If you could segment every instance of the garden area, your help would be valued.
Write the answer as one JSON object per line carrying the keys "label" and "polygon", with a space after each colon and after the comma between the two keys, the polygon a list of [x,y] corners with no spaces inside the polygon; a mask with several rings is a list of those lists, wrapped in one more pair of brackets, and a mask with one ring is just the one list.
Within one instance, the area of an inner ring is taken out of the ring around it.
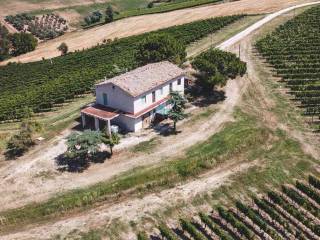
{"label": "garden area", "polygon": [[9,23],[19,31],[22,32],[29,32],[41,40],[53,39],[64,34],[68,29],[68,25],[66,20],[58,15],[53,13],[47,14],[40,16],[36,16],[24,13],[21,14],[5,16],[5,21]]}

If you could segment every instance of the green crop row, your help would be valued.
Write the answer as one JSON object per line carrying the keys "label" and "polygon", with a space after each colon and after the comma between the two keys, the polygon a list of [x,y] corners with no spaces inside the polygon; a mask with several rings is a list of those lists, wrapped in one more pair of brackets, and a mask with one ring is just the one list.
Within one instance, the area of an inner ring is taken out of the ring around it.
{"label": "green crop row", "polygon": [[[299,96],[303,95],[303,102],[301,107],[305,108],[304,115],[320,116],[320,102],[318,96],[320,96],[320,87],[319,83],[320,77],[320,70],[319,66],[320,60],[320,33],[319,29],[320,21],[320,7],[316,6],[308,10],[291,20],[277,28],[274,32],[268,35],[256,43],[256,47],[261,54],[275,69],[277,76],[281,77],[287,85],[290,90],[289,93],[295,96],[295,100],[301,100]],[[309,94],[311,90],[313,94]]]}
{"label": "green crop row", "polygon": [[49,111],[56,104],[61,103],[78,95],[91,91],[95,83],[105,77],[109,78],[137,67],[140,65],[136,58],[137,47],[140,41],[150,34],[159,33],[166,33],[178,39],[185,44],[189,44],[202,38],[240,19],[243,15],[220,17],[206,20],[198,21],[153,32],[121,39],[86,50],[76,52],[49,60],[23,64],[10,64],[0,68],[0,121],[18,119],[24,116],[24,109],[31,108],[35,112]]}

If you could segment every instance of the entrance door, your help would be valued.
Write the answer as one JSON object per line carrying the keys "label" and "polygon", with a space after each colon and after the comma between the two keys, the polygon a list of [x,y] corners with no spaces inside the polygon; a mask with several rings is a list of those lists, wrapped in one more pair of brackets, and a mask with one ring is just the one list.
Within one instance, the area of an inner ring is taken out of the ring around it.
{"label": "entrance door", "polygon": [[108,97],[106,93],[103,93],[103,103],[106,107],[108,104]]}

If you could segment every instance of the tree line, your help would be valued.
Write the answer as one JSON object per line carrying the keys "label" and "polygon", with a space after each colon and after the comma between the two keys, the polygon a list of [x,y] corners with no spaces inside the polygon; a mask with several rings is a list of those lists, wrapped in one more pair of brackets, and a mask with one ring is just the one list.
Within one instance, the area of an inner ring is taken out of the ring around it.
{"label": "tree line", "polygon": [[[41,61],[23,64],[15,63],[0,67],[0,121],[15,119],[21,119],[24,115],[24,110],[26,106],[36,113],[46,111],[50,111],[53,107],[77,96],[86,93],[91,92],[93,85],[100,79],[105,77],[110,78],[145,64],[140,58],[139,50],[144,44],[146,38],[159,38],[158,34],[166,34],[175,39],[185,46],[242,18],[243,16],[236,16],[220,17],[206,20],[198,21],[153,32],[112,41],[83,51],[78,51],[54,58],[49,60],[45,59]],[[181,52],[180,48],[173,42],[173,49]],[[178,61],[182,60],[184,56],[183,53],[176,56]],[[150,52],[151,59],[154,58],[153,54],[159,54],[155,52]],[[163,53],[172,51],[172,49],[164,49]]]}
{"label": "tree line", "polygon": [[7,59],[11,57],[9,56],[17,56],[34,50],[36,47],[38,43],[37,39],[31,34],[25,32],[10,34],[6,27],[0,24],[0,61],[6,60]]}

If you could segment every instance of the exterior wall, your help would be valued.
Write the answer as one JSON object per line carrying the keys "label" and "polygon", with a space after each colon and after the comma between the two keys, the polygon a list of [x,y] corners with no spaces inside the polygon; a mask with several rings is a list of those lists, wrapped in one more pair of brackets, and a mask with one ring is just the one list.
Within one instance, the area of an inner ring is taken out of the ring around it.
{"label": "exterior wall", "polygon": [[[96,85],[96,103],[99,104],[104,105],[103,97],[103,93],[106,93],[108,97],[108,107],[117,109],[134,114],[145,109],[153,104],[152,99],[152,92],[155,91],[156,96],[155,103],[167,97],[170,93],[170,89],[169,85],[172,83],[172,91],[178,91],[182,94],[184,94],[184,88],[185,80],[182,76],[180,85],[178,85],[178,78],[172,80],[149,91],[145,94],[139,96],[135,98],[129,95],[118,87],[111,84],[101,85]],[[143,126],[142,117],[134,119],[121,114],[120,116],[112,120],[110,124],[115,124],[119,126],[119,127],[128,131],[135,132],[141,130]],[[146,102],[147,103],[143,104],[140,97],[146,96]],[[155,113],[157,109],[151,111],[151,119],[153,120]],[[170,109],[169,105],[164,104],[164,109]],[[161,95],[161,89],[163,90]]]}
{"label": "exterior wall", "polygon": [[[149,91],[146,93],[135,98],[134,99],[134,104],[133,102],[134,108],[134,113],[141,111],[146,108],[153,104],[152,99],[152,93],[154,90],[156,94],[156,98],[155,102],[159,101],[164,98],[168,96],[170,93],[169,86],[171,82],[172,84],[172,90],[174,91],[178,91],[182,94],[184,94],[184,81],[185,81],[184,77],[181,78],[181,83],[182,84],[178,85],[178,79],[175,79],[162,85],[161,85],[154,89]],[[146,96],[146,103],[141,102],[141,97],[144,97],[142,96]],[[161,96],[161,89],[163,89],[163,93]]]}
{"label": "exterior wall", "polygon": [[133,105],[134,98],[128,94],[118,87],[113,85],[114,84],[106,84],[104,85],[97,85],[96,88],[96,103],[99,104],[104,105],[103,97],[103,93],[107,94],[108,101],[108,105],[107,106],[112,108],[119,109],[126,112],[133,113],[134,110]]}
{"label": "exterior wall", "polygon": [[140,117],[136,119],[132,119],[135,121],[135,127],[134,131],[136,132],[142,129],[142,118]]}
{"label": "exterior wall", "polygon": [[123,115],[119,115],[117,118],[112,120],[112,124],[116,124],[117,125],[122,129],[127,130],[125,131],[135,132],[136,126],[135,128],[136,121],[135,123],[135,119],[127,117],[128,116]]}

